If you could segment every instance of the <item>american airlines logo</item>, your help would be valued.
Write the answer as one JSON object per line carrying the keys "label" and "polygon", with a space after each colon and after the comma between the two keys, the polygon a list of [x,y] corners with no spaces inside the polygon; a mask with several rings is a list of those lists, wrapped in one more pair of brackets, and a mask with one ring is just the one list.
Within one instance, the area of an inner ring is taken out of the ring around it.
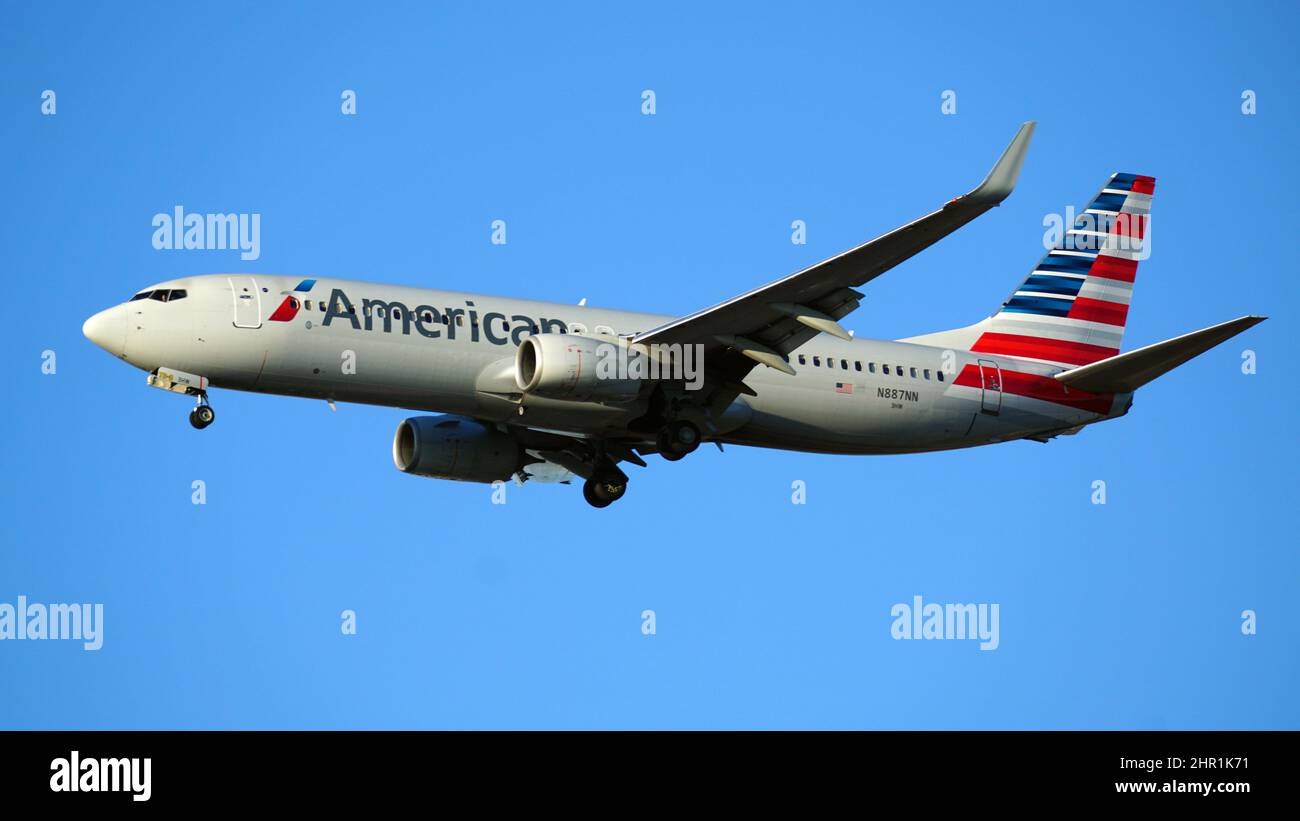
{"label": "american airlines logo", "polygon": [[[320,323],[324,328],[341,319],[355,330],[373,331],[381,327],[383,332],[391,333],[398,329],[403,335],[410,335],[412,330],[428,339],[444,337],[451,340],[468,335],[471,342],[485,341],[494,345],[520,345],[525,335],[541,333],[570,333],[567,323],[559,319],[535,318],[522,314],[508,315],[490,310],[481,316],[473,301],[467,300],[464,307],[437,307],[425,304],[412,307],[396,300],[362,299],[360,310],[341,288],[333,288],[329,300],[319,303],[324,315]],[[293,320],[304,308],[304,296],[315,286],[316,280],[309,279],[301,281],[270,315],[269,321],[286,322]]]}
{"label": "american airlines logo", "polygon": [[[489,311],[481,316],[473,301],[466,301],[465,307],[436,307],[425,304],[412,307],[394,300],[362,299],[360,312],[342,289],[334,288],[327,302],[318,303],[324,314],[320,324],[326,328],[337,320],[347,321],[354,330],[375,331],[382,325],[382,332],[410,335],[412,329],[425,338],[457,339],[458,329],[463,339],[467,333],[471,342],[485,341],[496,346],[521,345],[525,336],[541,333],[584,334],[561,320]],[[611,342],[598,342],[593,350],[596,379],[625,381],[650,380],[682,380],[687,390],[697,390],[703,386],[703,344],[654,344],[633,346]],[[303,279],[282,301],[268,317],[268,321],[289,322],[311,307],[305,296],[316,286],[316,279]]]}

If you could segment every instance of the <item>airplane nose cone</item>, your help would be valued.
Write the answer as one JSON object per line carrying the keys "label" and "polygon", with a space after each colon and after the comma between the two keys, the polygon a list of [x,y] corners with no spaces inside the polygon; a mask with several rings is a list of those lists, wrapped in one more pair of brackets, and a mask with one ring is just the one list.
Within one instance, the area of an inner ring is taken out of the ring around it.
{"label": "airplane nose cone", "polygon": [[118,305],[95,314],[86,320],[82,329],[84,335],[93,343],[115,356],[120,357],[124,355],[127,325],[127,313],[125,305]]}

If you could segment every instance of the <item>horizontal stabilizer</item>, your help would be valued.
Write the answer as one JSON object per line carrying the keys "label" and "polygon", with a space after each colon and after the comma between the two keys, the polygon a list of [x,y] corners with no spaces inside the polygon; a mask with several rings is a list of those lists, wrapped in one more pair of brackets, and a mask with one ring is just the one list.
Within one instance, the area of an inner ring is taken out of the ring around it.
{"label": "horizontal stabilizer", "polygon": [[1246,316],[1101,360],[1075,369],[1056,374],[1054,378],[1068,386],[1095,393],[1112,393],[1131,392],[1198,355],[1263,321],[1265,316]]}

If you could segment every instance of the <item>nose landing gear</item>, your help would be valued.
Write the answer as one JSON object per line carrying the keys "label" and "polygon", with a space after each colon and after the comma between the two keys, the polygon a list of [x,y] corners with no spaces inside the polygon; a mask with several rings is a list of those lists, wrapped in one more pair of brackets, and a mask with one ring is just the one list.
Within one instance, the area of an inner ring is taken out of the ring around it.
{"label": "nose landing gear", "polygon": [[215,413],[209,403],[206,389],[209,383],[206,377],[160,366],[148,375],[146,382],[150,386],[171,392],[197,397],[197,405],[189,414],[190,424],[197,429],[204,429],[214,421]]}
{"label": "nose landing gear", "polygon": [[208,402],[206,391],[199,394],[199,401],[195,408],[189,413],[189,422],[195,428],[201,430],[209,426],[215,420],[215,412]]}

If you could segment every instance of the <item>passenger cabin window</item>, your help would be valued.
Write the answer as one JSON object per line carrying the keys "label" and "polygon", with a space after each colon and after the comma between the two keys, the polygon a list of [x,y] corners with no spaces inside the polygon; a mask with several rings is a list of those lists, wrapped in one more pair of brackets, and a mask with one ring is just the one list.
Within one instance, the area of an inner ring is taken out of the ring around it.
{"label": "passenger cabin window", "polygon": [[805,355],[801,354],[798,357],[798,361],[800,365],[806,365],[806,360]]}
{"label": "passenger cabin window", "polygon": [[814,366],[820,367],[821,363],[820,358],[819,356],[813,356],[813,362]]}
{"label": "passenger cabin window", "polygon": [[928,381],[930,378],[930,370],[928,369],[924,369],[923,372],[924,379]]}
{"label": "passenger cabin window", "polygon": [[904,375],[904,370],[903,366],[896,366],[897,374],[898,376],[903,377]]}
{"label": "passenger cabin window", "polygon": [[940,371],[936,371],[936,374],[938,381],[942,382],[944,381],[944,377],[942,372]]}
{"label": "passenger cabin window", "polygon": [[917,369],[914,367],[909,368],[911,378],[917,378]]}
{"label": "passenger cabin window", "polygon": [[305,310],[310,311],[312,310],[312,300],[305,300],[304,304],[305,306]]}
{"label": "passenger cabin window", "polygon": [[861,372],[862,370],[862,363],[859,361],[855,361],[854,363],[856,371]]}
{"label": "passenger cabin window", "polygon": [[868,364],[868,371],[873,374],[876,372],[875,364],[870,362]]}
{"label": "passenger cabin window", "polygon": [[882,365],[882,370],[884,375],[889,375],[890,373],[889,367],[886,363],[885,365]]}

